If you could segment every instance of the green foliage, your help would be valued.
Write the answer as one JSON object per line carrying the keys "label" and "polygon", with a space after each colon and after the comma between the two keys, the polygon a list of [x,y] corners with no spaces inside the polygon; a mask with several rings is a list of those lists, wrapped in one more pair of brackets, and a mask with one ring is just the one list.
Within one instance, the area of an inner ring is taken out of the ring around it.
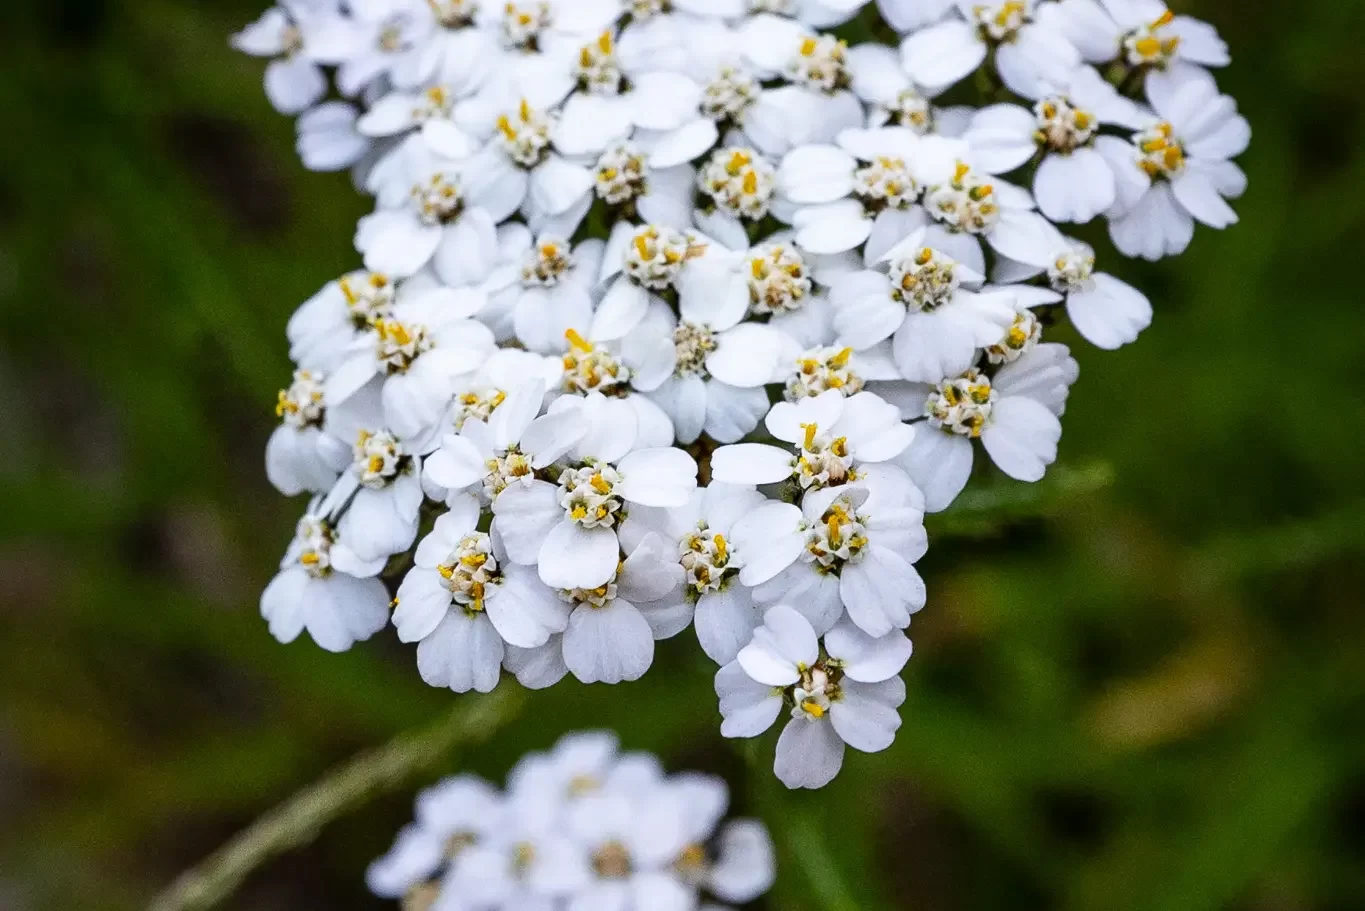
{"label": "green foliage", "polygon": [[[575,728],[614,726],[629,746],[660,750],[671,767],[717,771],[733,783],[739,810],[763,815],[781,845],[781,882],[764,907],[789,911],[1050,909],[1156,911],[1365,907],[1365,746],[1357,732],[1365,705],[1365,642],[1360,638],[1365,535],[1361,308],[1353,272],[1365,243],[1364,6],[1340,0],[1303,0],[1286,12],[1267,0],[1191,0],[1177,6],[1216,22],[1238,61],[1221,79],[1255,127],[1239,227],[1199,232],[1189,255],[1151,267],[1104,257],[1106,267],[1150,291],[1158,319],[1137,345],[1107,355],[1062,332],[1082,363],[1054,480],[1030,489],[985,472],[963,503],[931,525],[930,605],[916,620],[904,728],[890,752],[851,757],[842,778],[820,794],[786,794],[769,775],[773,743],[734,746],[719,739],[709,668],[692,641],[670,642],[642,683],[617,689],[567,684],[529,698],[520,717],[458,763],[498,779],[517,756]],[[271,640],[255,608],[300,508],[267,488],[261,462],[275,390],[287,376],[283,323],[296,304],[355,262],[348,235],[364,204],[340,175],[306,175],[294,159],[291,124],[267,110],[258,63],[230,52],[225,36],[260,11],[258,0],[10,1],[0,13],[0,306],[0,466],[0,908],[131,910],[250,821],[353,754],[445,717],[464,701],[421,684],[411,651],[386,634],[340,657]],[[323,829],[313,844],[258,869],[226,908],[382,908],[363,891],[362,870],[410,814],[408,792],[382,797]],[[453,752],[426,777],[457,767]]]}

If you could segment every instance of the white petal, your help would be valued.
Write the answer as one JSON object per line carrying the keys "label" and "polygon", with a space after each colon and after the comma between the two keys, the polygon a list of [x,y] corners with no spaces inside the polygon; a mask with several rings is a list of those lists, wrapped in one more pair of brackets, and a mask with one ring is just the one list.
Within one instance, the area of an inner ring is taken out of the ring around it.
{"label": "white petal", "polygon": [[623,478],[616,490],[626,500],[646,506],[674,507],[683,505],[696,488],[697,466],[690,454],[675,447],[635,450],[621,460],[618,467]]}
{"label": "white petal", "polygon": [[537,479],[528,486],[514,484],[503,490],[493,502],[494,526],[507,549],[509,559],[518,564],[529,565],[536,563],[542,543],[553,528],[564,519],[564,511],[559,502],[559,487]]}
{"label": "white petal", "polygon": [[974,27],[965,21],[953,20],[926,28],[911,35],[901,46],[902,64],[915,82],[931,89],[944,88],[957,82],[977,68],[985,58],[987,50],[985,43],[979,38]]}
{"label": "white petal", "polygon": [[722,667],[715,677],[715,689],[720,701],[720,709],[723,719],[721,730],[722,736],[729,738],[745,738],[758,736],[771,727],[783,707],[781,690],[753,681],[736,661]]}
{"label": "white petal", "polygon": [[[756,429],[770,407],[765,387],[745,389],[714,382],[707,385],[705,431],[717,443],[730,443],[741,439]],[[678,442],[685,442],[680,434]]]}
{"label": "white petal", "polygon": [[471,618],[462,611],[451,611],[432,634],[422,640],[417,649],[418,670],[424,681],[433,686],[449,688],[458,693],[472,691],[491,692],[497,685],[504,653],[504,643],[486,616],[478,614]]}
{"label": "white petal", "polygon": [[741,648],[748,644],[759,622],[759,613],[744,586],[731,584],[722,590],[705,594],[698,600],[694,619],[698,640],[704,652],[711,660],[723,665],[735,660]]}
{"label": "white petal", "polygon": [[615,280],[600,304],[594,319],[590,335],[596,341],[608,341],[622,338],[639,324],[649,308],[650,293],[644,288],[623,276]]}
{"label": "white petal", "polygon": [[1151,302],[1141,292],[1111,276],[1101,273],[1094,276],[1095,289],[1070,294],[1067,299],[1067,314],[1079,333],[1097,347],[1112,350],[1135,341],[1141,331],[1151,324],[1153,313]]}
{"label": "white petal", "polygon": [[897,677],[884,683],[874,684],[846,683],[843,687],[842,698],[831,706],[829,720],[841,739],[850,746],[863,752],[874,753],[890,748],[901,722],[897,707],[904,697],[904,685]]}
{"label": "white petal", "polygon": [[416,568],[409,571],[399,588],[396,599],[397,606],[392,617],[400,641],[408,643],[419,641],[432,633],[452,607],[452,598],[449,590],[443,586],[440,575],[433,569]]}
{"label": "white petal", "polygon": [[798,559],[804,547],[804,538],[800,531],[802,518],[800,509],[794,505],[778,502],[770,502],[753,510],[735,523],[731,535],[736,552],[743,561],[740,577],[743,584],[750,586],[760,585],[777,575]]}
{"label": "white petal", "polygon": [[996,403],[989,424],[980,437],[983,445],[997,466],[1008,475],[1018,480],[1034,482],[1042,478],[1048,465],[1055,461],[1062,427],[1056,416],[1044,406],[1029,398],[1008,396]]}
{"label": "white petal", "polygon": [[570,606],[549,589],[529,569],[513,566],[508,567],[503,580],[494,594],[485,601],[485,611],[499,634],[508,644],[527,649],[539,647],[545,644],[552,634],[562,632],[567,626]]}
{"label": "white petal", "polygon": [[856,563],[846,565],[840,575],[840,591],[850,619],[867,634],[874,637],[881,637],[909,625],[911,614],[923,607],[925,600],[924,583],[912,565],[897,553],[875,544],[870,544],[863,550],[863,559]]}
{"label": "white petal", "polygon": [[973,448],[970,439],[922,424],[916,426],[916,432],[910,446],[896,461],[909,475],[925,496],[925,505],[928,512],[939,512],[947,508],[966,486],[973,464]]}
{"label": "white petal", "polygon": [[819,643],[808,621],[792,607],[778,605],[765,612],[763,624],[756,629],[752,641],[740,651],[737,660],[747,674],[757,682],[772,686],[789,686],[799,679],[798,666],[813,666],[819,658]]}
{"label": "white petal", "polygon": [[777,331],[762,324],[744,323],[723,333],[716,339],[717,347],[706,359],[706,367],[717,380],[735,387],[752,388],[773,382],[788,341]]}
{"label": "white petal", "polygon": [[1068,155],[1050,154],[1044,158],[1035,176],[1034,191],[1040,211],[1048,218],[1056,222],[1087,222],[1113,205],[1116,198],[1116,185],[1114,175],[1104,157],[1093,149],[1081,148]]}
{"label": "white petal", "polygon": [[844,752],[844,742],[829,722],[797,718],[788,722],[779,738],[776,750],[774,772],[782,783],[791,789],[806,788],[814,789],[823,787],[836,777],[842,765]]}
{"label": "white petal", "polygon": [[581,588],[590,589],[606,584],[615,574],[619,557],[619,546],[615,531],[605,527],[585,528],[568,518],[564,518],[545,536],[538,555],[538,570],[542,581],[553,588],[566,589]]}
{"label": "white petal", "polygon": [[903,633],[896,631],[879,638],[868,635],[851,623],[842,623],[829,632],[824,639],[829,656],[841,660],[847,678],[858,682],[874,683],[889,679],[899,674],[912,655],[912,643]]}
{"label": "white petal", "polygon": [[712,477],[722,482],[738,484],[763,484],[780,482],[790,477],[793,469],[794,457],[790,451],[764,444],[745,443],[719,447],[712,455]]}
{"label": "white petal", "polygon": [[728,822],[720,835],[717,860],[707,876],[706,885],[708,890],[724,901],[741,904],[752,901],[770,889],[775,881],[776,867],[773,844],[766,827],[758,821],[741,819]]}
{"label": "white petal", "polygon": [[585,683],[602,682],[612,684],[640,679],[653,661],[654,639],[651,628],[637,609],[628,602],[618,599],[601,608],[580,605],[573,613],[564,636],[563,646],[565,663],[577,679]]}
{"label": "white petal", "polygon": [[538,212],[550,215],[561,215],[592,191],[595,179],[593,173],[583,166],[571,163],[556,155],[552,155],[535,170],[532,175],[529,192],[531,201]]}

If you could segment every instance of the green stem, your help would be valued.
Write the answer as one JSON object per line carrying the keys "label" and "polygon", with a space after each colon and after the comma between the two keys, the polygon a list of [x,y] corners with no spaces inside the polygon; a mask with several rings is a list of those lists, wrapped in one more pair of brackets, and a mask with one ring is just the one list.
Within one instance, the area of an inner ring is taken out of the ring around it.
{"label": "green stem", "polygon": [[824,848],[827,836],[805,813],[790,811],[781,827],[790,853],[798,862],[802,872],[817,898],[817,906],[828,911],[862,911],[859,904],[853,897],[836,863]]}
{"label": "green stem", "polygon": [[455,748],[480,744],[519,714],[526,701],[526,693],[515,686],[504,686],[490,695],[462,702],[454,711],[427,728],[401,735],[384,746],[361,754],[265,814],[196,867],[186,871],[152,901],[148,911],[201,911],[218,905],[236,891],[249,874],[276,855],[305,845],[314,839],[324,825],[380,795],[395,790],[447,759]]}

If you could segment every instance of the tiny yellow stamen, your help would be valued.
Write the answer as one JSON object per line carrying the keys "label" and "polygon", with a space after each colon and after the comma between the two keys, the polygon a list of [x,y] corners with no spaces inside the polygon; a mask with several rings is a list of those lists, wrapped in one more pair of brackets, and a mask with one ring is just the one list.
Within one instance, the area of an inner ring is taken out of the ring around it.
{"label": "tiny yellow stamen", "polygon": [[565,335],[571,346],[575,349],[585,353],[590,352],[593,348],[592,344],[587,341],[575,329],[571,328],[566,330]]}
{"label": "tiny yellow stamen", "polygon": [[814,446],[818,427],[816,423],[800,425],[805,432],[804,441],[804,448],[807,450],[812,450]]}

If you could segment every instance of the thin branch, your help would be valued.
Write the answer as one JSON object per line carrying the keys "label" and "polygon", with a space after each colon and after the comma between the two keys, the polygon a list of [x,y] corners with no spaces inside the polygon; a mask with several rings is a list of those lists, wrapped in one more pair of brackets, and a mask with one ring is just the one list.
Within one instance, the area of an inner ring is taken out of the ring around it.
{"label": "thin branch", "polygon": [[325,824],[360,806],[379,795],[394,790],[449,758],[453,749],[482,743],[521,711],[527,695],[517,687],[507,685],[489,695],[469,700],[428,728],[403,734],[382,747],[359,755],[258,819],[197,867],[185,872],[151,902],[148,911],[200,911],[214,907],[234,893],[249,874],[274,856],[310,843]]}

